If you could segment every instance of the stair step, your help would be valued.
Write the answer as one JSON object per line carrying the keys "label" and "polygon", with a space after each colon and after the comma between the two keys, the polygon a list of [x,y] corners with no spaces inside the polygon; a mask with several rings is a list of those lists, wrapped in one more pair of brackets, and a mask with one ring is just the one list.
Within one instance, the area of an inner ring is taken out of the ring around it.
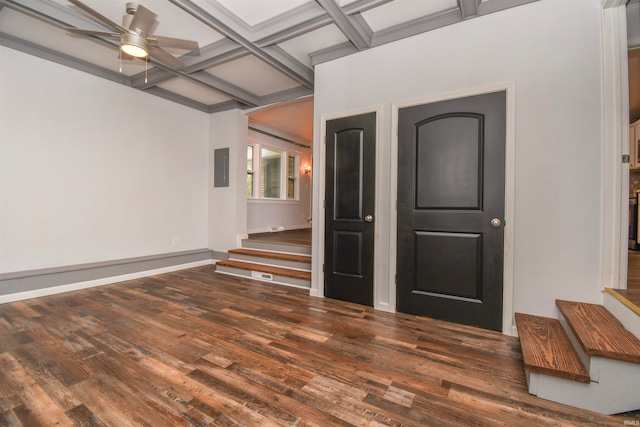
{"label": "stair step", "polygon": [[300,280],[311,281],[311,272],[309,271],[298,270],[285,268],[259,264],[233,260],[225,260],[215,263],[218,266],[234,268],[244,270],[261,272],[279,276],[292,278]]}
{"label": "stair step", "polygon": [[631,333],[602,305],[560,300],[556,300],[556,304],[571,330],[585,353],[590,356],[595,356],[635,363],[640,363],[640,340]]}
{"label": "stair step", "polygon": [[550,318],[520,313],[515,313],[515,317],[523,354],[525,369],[529,371],[586,383],[590,382],[589,375],[558,320]]}
{"label": "stair step", "polygon": [[243,248],[239,248],[227,251],[231,254],[235,254],[279,260],[291,261],[301,263],[311,263],[311,256],[307,255],[303,255],[263,250],[259,250]]}
{"label": "stair step", "polygon": [[307,255],[311,255],[311,246],[286,243],[269,242],[257,240],[249,239],[243,239],[242,242],[242,247],[247,248],[264,250],[282,252],[300,254]]}

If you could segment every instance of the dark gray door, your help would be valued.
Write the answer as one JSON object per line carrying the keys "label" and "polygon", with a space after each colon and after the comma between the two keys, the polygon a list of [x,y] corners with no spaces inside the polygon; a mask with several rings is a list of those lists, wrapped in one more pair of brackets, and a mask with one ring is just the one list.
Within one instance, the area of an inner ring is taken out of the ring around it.
{"label": "dark gray door", "polygon": [[502,325],[504,202],[506,103],[505,91],[401,109],[399,113],[398,175],[397,311],[499,330]]}
{"label": "dark gray door", "polygon": [[324,268],[325,284],[325,296],[372,306],[373,301],[374,233],[375,184],[375,144],[376,116],[373,113],[327,121],[326,146],[326,161],[325,264]]}

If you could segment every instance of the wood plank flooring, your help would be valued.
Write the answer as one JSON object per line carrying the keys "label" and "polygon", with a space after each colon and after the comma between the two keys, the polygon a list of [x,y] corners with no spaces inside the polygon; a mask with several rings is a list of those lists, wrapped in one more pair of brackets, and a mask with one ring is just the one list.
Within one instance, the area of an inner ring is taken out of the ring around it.
{"label": "wood plank flooring", "polygon": [[624,420],[637,421],[621,416],[606,416],[539,399],[527,393],[519,340],[495,332],[407,315],[379,312],[367,307],[334,300],[308,297],[309,291],[216,274],[213,265],[74,292],[0,305],[0,426],[80,425],[85,426],[349,426],[622,426]]}
{"label": "wood plank flooring", "polygon": [[640,290],[640,251],[628,250],[628,267],[627,286],[629,290]]}

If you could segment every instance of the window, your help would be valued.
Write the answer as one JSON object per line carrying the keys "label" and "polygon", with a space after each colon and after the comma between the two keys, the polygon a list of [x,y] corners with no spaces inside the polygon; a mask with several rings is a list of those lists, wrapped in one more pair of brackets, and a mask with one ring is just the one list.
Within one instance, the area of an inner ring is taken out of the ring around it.
{"label": "window", "polygon": [[254,197],[254,169],[253,165],[254,159],[254,148],[252,145],[248,145],[247,150],[247,197]]}
{"label": "window", "polygon": [[296,163],[296,158],[293,156],[288,156],[287,171],[287,199],[296,199],[296,178],[297,172]]}
{"label": "window", "polygon": [[252,198],[278,199],[297,200],[298,195],[299,163],[299,156],[268,147],[261,146],[260,144],[248,144],[247,149],[247,197]]}
{"label": "window", "polygon": [[266,198],[281,198],[281,171],[282,153],[266,148],[261,148],[261,197]]}

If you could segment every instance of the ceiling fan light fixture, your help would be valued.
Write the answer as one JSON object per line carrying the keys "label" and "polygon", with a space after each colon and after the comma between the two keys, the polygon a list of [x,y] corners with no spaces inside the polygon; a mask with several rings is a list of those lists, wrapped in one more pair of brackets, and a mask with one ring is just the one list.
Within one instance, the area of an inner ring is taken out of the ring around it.
{"label": "ceiling fan light fixture", "polygon": [[121,38],[120,49],[125,53],[131,56],[139,58],[144,58],[148,56],[148,44],[145,38],[137,34],[133,33],[124,33]]}

